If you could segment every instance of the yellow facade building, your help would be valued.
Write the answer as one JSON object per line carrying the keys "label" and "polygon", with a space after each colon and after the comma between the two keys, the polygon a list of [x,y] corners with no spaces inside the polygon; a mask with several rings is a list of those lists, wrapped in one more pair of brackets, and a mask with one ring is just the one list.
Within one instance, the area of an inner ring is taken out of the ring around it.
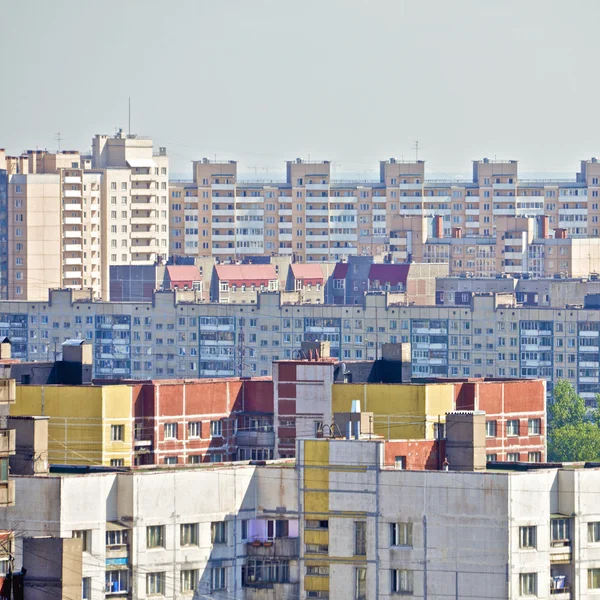
{"label": "yellow facade building", "polygon": [[387,439],[436,439],[435,427],[438,422],[445,423],[445,415],[454,409],[454,384],[388,384],[358,383],[356,384],[332,384],[332,410],[333,414],[351,412],[352,400],[359,400],[362,412],[373,413],[373,433]]}
{"label": "yellow facade building", "polygon": [[132,400],[132,387],[122,385],[97,386],[40,385],[17,385],[16,403],[10,406],[10,416],[49,416],[49,463],[60,464],[117,466],[131,466],[133,449],[132,432],[133,427]]}

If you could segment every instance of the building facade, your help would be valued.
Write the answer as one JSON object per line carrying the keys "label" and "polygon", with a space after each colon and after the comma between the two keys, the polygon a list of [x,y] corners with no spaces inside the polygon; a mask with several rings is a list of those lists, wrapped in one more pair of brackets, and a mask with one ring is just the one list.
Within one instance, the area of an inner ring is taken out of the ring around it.
{"label": "building facade", "polygon": [[[189,596],[270,600],[281,598],[390,599],[403,595],[419,599],[466,598],[516,599],[530,596],[545,599],[595,598],[600,587],[600,517],[597,510],[600,472],[597,468],[554,468],[496,471],[405,471],[384,466],[384,442],[324,439],[299,441],[297,466],[289,462],[254,465],[227,465],[128,472],[68,473],[16,479],[17,505],[10,510],[0,509],[0,519],[7,529],[18,527],[21,534],[15,551],[17,567],[21,567],[22,537],[45,536],[82,539],[82,598],[98,600],[106,595],[128,595],[142,599],[156,595],[175,600]],[[37,518],[43,506],[45,520]]]}
{"label": "building facade", "polygon": [[164,147],[154,153],[152,140],[135,135],[125,135],[121,131],[113,137],[98,135],[93,139],[93,155],[86,156],[74,151],[65,151],[54,154],[44,151],[30,151],[18,157],[8,157],[0,150],[0,170],[5,171],[6,182],[0,181],[0,210],[3,194],[6,198],[3,221],[6,225],[7,261],[5,298],[31,300],[43,298],[49,289],[60,287],[77,290],[88,289],[97,297],[110,298],[109,269],[111,265],[152,265],[168,255],[168,158]]}
{"label": "building facade", "polygon": [[94,342],[94,377],[151,379],[197,377],[270,376],[272,361],[295,358],[303,342],[330,341],[332,357],[340,359],[373,360],[384,343],[410,342],[412,347],[412,373],[414,377],[464,377],[539,378],[547,380],[547,389],[551,394],[554,381],[565,378],[571,382],[591,406],[595,405],[596,393],[600,392],[600,328],[597,308],[573,308],[532,307],[517,305],[513,294],[475,294],[468,305],[440,306],[416,306],[388,303],[385,294],[367,294],[362,305],[283,304],[279,293],[261,293],[257,304],[200,304],[177,301],[177,292],[156,292],[151,303],[110,303],[79,300],[69,291],[51,291],[49,302],[0,302],[0,334],[11,338],[13,356],[23,360],[47,360],[53,358],[55,348],[66,339],[77,338]]}
{"label": "building facade", "polygon": [[[424,161],[406,162],[393,159],[380,162],[380,181],[332,181],[330,162],[287,161],[285,182],[248,182],[238,180],[236,161],[215,162],[205,159],[193,163],[193,181],[172,183],[170,189],[171,214],[170,255],[209,255],[235,260],[249,254],[272,254],[291,255],[304,262],[338,260],[354,255],[377,255],[390,252],[395,259],[448,263],[452,272],[474,272],[481,275],[499,272],[530,272],[535,275],[565,272],[572,276],[600,269],[600,255],[597,240],[582,241],[599,235],[600,162],[594,158],[581,161],[580,171],[570,180],[528,180],[519,178],[517,161],[474,160],[472,180],[427,180]],[[566,239],[556,249],[547,239]]]}

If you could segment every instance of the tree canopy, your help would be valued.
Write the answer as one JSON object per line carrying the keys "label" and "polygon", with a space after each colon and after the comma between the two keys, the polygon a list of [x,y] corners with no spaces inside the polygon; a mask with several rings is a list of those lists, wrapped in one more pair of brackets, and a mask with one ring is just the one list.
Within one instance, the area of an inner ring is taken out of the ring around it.
{"label": "tree canopy", "polygon": [[578,395],[570,382],[565,380],[559,380],[554,387],[553,400],[548,407],[548,460],[559,462],[600,461],[600,410],[597,408],[590,411],[586,408],[584,400]]}

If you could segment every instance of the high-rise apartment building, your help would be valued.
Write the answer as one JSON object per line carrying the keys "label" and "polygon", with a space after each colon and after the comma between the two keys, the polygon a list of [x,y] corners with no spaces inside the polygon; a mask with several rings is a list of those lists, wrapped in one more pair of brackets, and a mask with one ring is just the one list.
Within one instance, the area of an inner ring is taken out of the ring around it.
{"label": "high-rise apartment building", "polygon": [[472,180],[427,180],[424,161],[406,162],[393,159],[380,162],[380,181],[332,181],[330,162],[306,162],[299,159],[287,163],[286,180],[281,182],[248,182],[238,180],[236,161],[216,162],[205,160],[194,162],[194,179],[190,182],[172,182],[170,190],[171,230],[170,255],[213,255],[223,259],[237,259],[256,254],[288,254],[302,261],[340,260],[349,255],[375,255],[389,251],[396,261],[448,262],[451,273],[470,272],[483,275],[499,272],[530,272],[535,276],[563,273],[578,277],[584,267],[589,271],[600,266],[600,246],[596,239],[600,230],[600,163],[593,159],[581,161],[581,171],[571,180],[549,179],[536,180],[518,179],[518,161],[474,160]]}
{"label": "high-rise apartment building", "polygon": [[76,290],[90,289],[95,297],[109,298],[109,266],[122,264],[149,265],[166,258],[168,242],[168,211],[167,206],[168,158],[164,147],[154,154],[152,140],[120,132],[114,137],[98,135],[94,138],[92,156],[84,156],[77,152],[49,153],[45,151],[30,151],[19,157],[8,157],[0,150],[0,244],[6,244],[6,265],[0,264],[0,291],[9,299],[38,300],[46,297],[49,288],[63,288]]}

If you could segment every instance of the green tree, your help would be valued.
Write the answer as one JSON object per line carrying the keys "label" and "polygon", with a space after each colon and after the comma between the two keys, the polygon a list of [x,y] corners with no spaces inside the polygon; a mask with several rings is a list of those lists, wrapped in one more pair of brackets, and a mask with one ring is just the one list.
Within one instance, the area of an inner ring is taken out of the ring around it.
{"label": "green tree", "polygon": [[548,460],[559,462],[596,461],[600,460],[600,412],[597,408],[589,414],[584,401],[577,393],[571,383],[565,380],[559,380],[555,385],[552,402],[548,408]]}

